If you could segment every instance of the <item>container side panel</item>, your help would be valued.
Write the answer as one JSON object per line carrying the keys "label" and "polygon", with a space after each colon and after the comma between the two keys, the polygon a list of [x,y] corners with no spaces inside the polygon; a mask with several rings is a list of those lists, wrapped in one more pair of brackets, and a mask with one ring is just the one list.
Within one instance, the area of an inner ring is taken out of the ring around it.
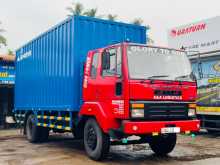
{"label": "container side panel", "polygon": [[65,21],[49,30],[22,47],[16,52],[16,68],[15,91],[15,110],[62,110],[79,111],[82,100],[82,91],[83,69],[83,65],[85,61],[87,53],[89,50],[98,48],[128,40],[132,42],[146,44],[146,28],[138,26],[92,18],[79,16],[75,16]]}
{"label": "container side panel", "polygon": [[58,26],[37,38],[31,42],[19,49],[16,53],[17,58],[16,61],[16,73],[18,76],[15,81],[16,81],[15,94],[15,109],[24,110],[29,110],[33,109],[40,110],[78,110],[73,107],[79,107],[76,105],[74,105],[72,93],[74,87],[72,84],[75,73],[70,70],[74,69],[73,62],[74,62],[73,47],[71,44],[73,43],[73,19],[69,19],[68,21]]}
{"label": "container side panel", "polygon": [[[82,98],[82,90],[83,72],[83,68],[86,58],[88,51],[94,49],[104,47],[108,45],[123,42],[128,41],[136,43],[146,44],[146,28],[144,27],[128,24],[112,22],[113,21],[106,21],[94,18],[91,18],[79,16],[75,18],[75,22],[74,20],[75,26],[75,36],[74,41],[75,39],[74,48],[74,52],[77,63],[73,64],[76,66],[75,75],[78,77],[74,77],[78,80],[80,80],[80,83],[73,84],[76,86],[74,93],[75,93],[73,100],[79,101],[79,105],[81,105],[83,101]],[[80,98],[80,100],[77,100],[77,98]]]}

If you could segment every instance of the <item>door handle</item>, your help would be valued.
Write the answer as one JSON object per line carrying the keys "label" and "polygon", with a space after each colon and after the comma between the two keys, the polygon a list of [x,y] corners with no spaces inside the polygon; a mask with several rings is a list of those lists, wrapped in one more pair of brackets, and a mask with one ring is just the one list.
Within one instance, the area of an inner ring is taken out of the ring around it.
{"label": "door handle", "polygon": [[115,89],[115,95],[117,96],[121,96],[122,94],[122,82],[120,81],[118,82],[116,82]]}

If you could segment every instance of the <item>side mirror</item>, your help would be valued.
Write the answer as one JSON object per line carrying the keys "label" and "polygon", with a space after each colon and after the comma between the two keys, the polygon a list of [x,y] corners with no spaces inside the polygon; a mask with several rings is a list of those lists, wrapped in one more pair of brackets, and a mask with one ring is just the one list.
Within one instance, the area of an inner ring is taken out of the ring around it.
{"label": "side mirror", "polygon": [[110,69],[110,53],[105,51],[104,53],[103,51],[102,60],[102,70],[106,70]]}

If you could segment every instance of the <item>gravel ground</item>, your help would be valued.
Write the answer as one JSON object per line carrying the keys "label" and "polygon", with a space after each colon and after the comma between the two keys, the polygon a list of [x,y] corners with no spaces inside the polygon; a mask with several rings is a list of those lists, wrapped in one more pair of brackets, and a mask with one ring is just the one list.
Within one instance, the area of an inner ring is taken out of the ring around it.
{"label": "gravel ground", "polygon": [[47,143],[39,144],[30,144],[26,139],[20,132],[19,130],[12,130],[0,131],[0,165],[68,165],[72,164],[77,165],[85,165],[83,164],[94,165],[104,164],[108,165],[115,164],[137,165],[141,164],[152,165],[185,165],[183,164],[192,165],[219,165],[220,159],[220,135],[209,135],[205,132],[201,132],[194,138],[184,135],[179,135],[177,145],[175,149],[169,156],[164,158],[156,157],[149,148],[148,144],[138,145],[116,146],[111,147],[111,150],[108,158],[101,162],[96,162],[89,159],[86,155],[83,148],[83,142],[74,140],[69,134],[55,134],[51,135]]}

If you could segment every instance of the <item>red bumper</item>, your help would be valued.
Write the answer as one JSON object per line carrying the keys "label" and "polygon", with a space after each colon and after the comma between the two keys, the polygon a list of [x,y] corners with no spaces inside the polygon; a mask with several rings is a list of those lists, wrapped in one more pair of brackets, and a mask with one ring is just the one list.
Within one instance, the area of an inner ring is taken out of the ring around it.
{"label": "red bumper", "polygon": [[127,134],[150,134],[155,132],[159,133],[161,132],[161,128],[168,127],[171,125],[180,128],[180,132],[183,133],[187,132],[188,131],[196,132],[200,130],[200,121],[198,120],[188,120],[186,121],[161,121],[143,122],[125,121],[123,123],[123,132]]}

